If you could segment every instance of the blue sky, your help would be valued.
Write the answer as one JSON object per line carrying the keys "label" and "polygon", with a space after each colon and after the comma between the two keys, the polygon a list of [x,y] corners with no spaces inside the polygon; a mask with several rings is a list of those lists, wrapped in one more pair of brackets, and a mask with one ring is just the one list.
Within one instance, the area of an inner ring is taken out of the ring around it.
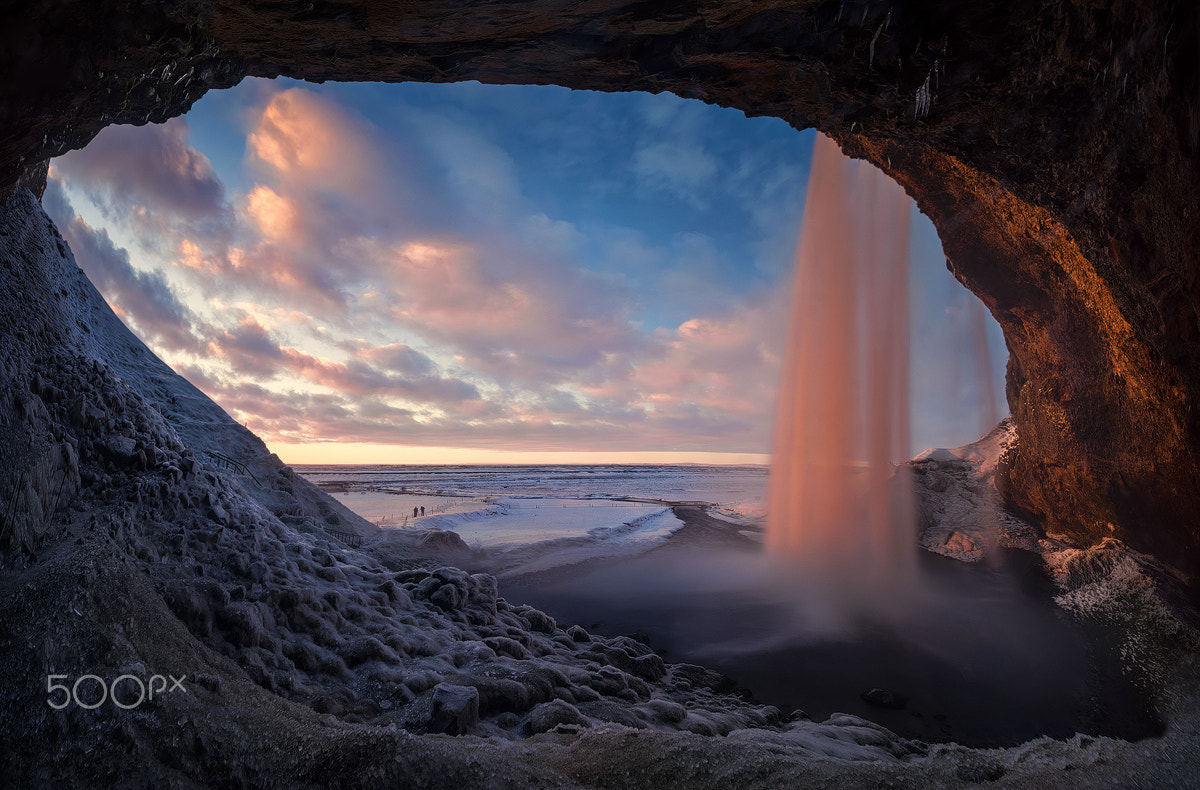
{"label": "blue sky", "polygon": [[[108,128],[86,149],[54,160],[45,203],[85,271],[125,321],[163,358],[260,435],[287,461],[393,462],[548,461],[763,461],[768,451],[794,253],[814,138],[775,119],[754,118],[665,94],[602,94],[533,86],[329,84],[246,80],[238,88],[207,94],[186,117],[160,126]],[[970,295],[947,274],[933,228],[920,216],[914,232],[914,443],[920,447],[963,443],[980,434],[979,399],[966,341]],[[993,389],[1002,378],[1003,344],[991,326]]]}

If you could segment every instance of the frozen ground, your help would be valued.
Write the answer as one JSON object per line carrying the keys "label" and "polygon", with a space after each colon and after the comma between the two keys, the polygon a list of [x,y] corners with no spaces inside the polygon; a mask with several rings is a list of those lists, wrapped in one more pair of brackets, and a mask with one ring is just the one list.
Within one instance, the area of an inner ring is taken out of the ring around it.
{"label": "frozen ground", "polygon": [[[666,495],[650,496],[657,486],[678,499],[710,503],[714,513],[749,528],[751,535],[761,531],[761,510],[767,482],[765,467],[586,465],[569,466],[377,466],[297,467],[302,476],[331,492],[335,498],[372,523],[403,529],[441,529],[455,533],[474,549],[487,551],[487,568],[500,577],[530,574],[597,559],[633,556],[663,541],[683,524],[672,512]],[[412,517],[412,507],[426,506],[426,516]],[[395,517],[398,504],[404,509],[402,517]]]}
{"label": "frozen ground", "polygon": [[[370,522],[381,527],[393,527],[418,526],[421,519],[440,514],[464,513],[485,509],[488,505],[486,498],[465,496],[437,496],[394,493],[368,489],[341,491],[325,489],[330,496]],[[426,507],[425,516],[413,515],[414,508]]]}
{"label": "frozen ground", "polygon": [[[1168,723],[1163,736],[1132,743],[1106,738],[1037,739],[1010,749],[973,749],[904,739],[864,718],[841,714],[816,722],[732,695],[721,675],[699,666],[671,663],[633,638],[603,638],[506,599],[494,576],[451,567],[474,559],[464,541],[446,530],[379,530],[284,467],[259,441],[153,356],[116,318],[76,267],[64,243],[27,190],[0,197],[0,514],[0,658],[6,673],[0,688],[0,779],[14,787],[602,787],[606,788],[961,787],[979,785],[1028,788],[1195,787],[1200,776],[1200,707],[1195,637],[1169,573],[1113,543],[1090,549],[1038,542],[1055,571],[1065,610],[1120,630],[1130,666]],[[96,699],[96,684],[156,675],[184,677],[184,689],[123,707]],[[48,704],[48,684],[87,677],[79,702],[56,708]]]}
{"label": "frozen ground", "polygon": [[[529,544],[565,538],[592,537],[598,542],[614,540],[650,541],[663,539],[680,525],[668,508],[656,505],[593,499],[573,499],[496,496],[476,499],[454,499],[438,505],[440,511],[427,506],[426,516],[408,518],[407,522],[391,528],[388,521],[374,519],[369,496],[352,493],[335,496],[338,500],[364,517],[390,528],[441,529],[452,531],[473,547],[491,548]],[[415,498],[411,501],[427,502],[431,499]]]}

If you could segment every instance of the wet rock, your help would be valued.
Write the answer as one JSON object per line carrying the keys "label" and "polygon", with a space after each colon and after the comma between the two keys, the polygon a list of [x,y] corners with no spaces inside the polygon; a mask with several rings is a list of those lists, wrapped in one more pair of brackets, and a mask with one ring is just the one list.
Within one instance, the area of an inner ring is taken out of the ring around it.
{"label": "wet rock", "polygon": [[396,573],[393,578],[397,583],[404,584],[418,584],[431,575],[430,571],[424,568],[417,568]]}
{"label": "wet rock", "polygon": [[643,707],[650,712],[656,723],[675,724],[683,722],[687,715],[687,710],[683,705],[663,699],[652,699],[645,703]]}
{"label": "wet rock", "polygon": [[236,647],[259,647],[265,635],[265,627],[262,610],[255,604],[244,602],[235,602],[225,607],[219,613],[218,622],[226,639]]}
{"label": "wet rock", "polygon": [[224,608],[229,602],[228,593],[217,583],[207,579],[199,579],[193,582],[174,581],[168,584],[164,592],[164,599],[176,615],[190,630],[203,636],[207,636],[212,633],[214,621],[214,609]]}
{"label": "wet rock", "polygon": [[603,655],[610,664],[628,673],[652,682],[657,681],[664,677],[666,673],[665,664],[660,657],[652,653],[640,656],[632,656],[623,648],[611,648],[604,651]]}
{"label": "wet rock", "polygon": [[420,536],[420,544],[422,549],[443,554],[465,554],[470,552],[469,547],[461,537],[453,531],[436,529],[430,529]]}
{"label": "wet rock", "polygon": [[396,663],[400,660],[395,653],[376,638],[368,635],[352,638],[338,653],[350,668],[356,667],[369,661],[382,661],[386,663]]}
{"label": "wet rock", "polygon": [[723,691],[731,689],[734,684],[730,679],[713,670],[690,664],[673,664],[670,669],[670,679],[673,684],[685,690],[700,689],[709,689],[717,691]]}
{"label": "wet rock", "polygon": [[607,695],[616,695],[628,687],[627,679],[624,673],[612,667],[602,667],[589,678],[589,685],[600,694]]}
{"label": "wet rock", "polygon": [[647,729],[647,723],[635,715],[628,706],[607,699],[579,704],[578,708],[581,712],[592,719],[619,724],[628,727],[638,729]]}
{"label": "wet rock", "polygon": [[470,576],[467,572],[458,568],[450,567],[441,567],[434,570],[431,575],[443,583],[452,584],[464,591],[468,589]]}
{"label": "wet rock", "polygon": [[474,574],[469,577],[469,587],[468,602],[472,605],[481,606],[488,611],[494,614],[497,608],[498,586],[496,578],[489,574]]}
{"label": "wet rock", "polygon": [[438,683],[434,688],[428,729],[432,732],[460,735],[467,732],[478,723],[480,695],[475,687]]}
{"label": "wet rock", "polygon": [[414,591],[415,595],[419,598],[427,600],[438,589],[443,585],[443,581],[430,575],[425,577],[418,582]]}
{"label": "wet rock", "polygon": [[524,723],[524,728],[530,735],[547,732],[562,724],[582,726],[589,726],[588,720],[575,706],[560,699],[537,705],[527,716]]}
{"label": "wet rock", "polygon": [[246,571],[246,576],[253,582],[258,583],[262,583],[266,580],[269,573],[269,567],[263,560],[256,560],[250,563]]}
{"label": "wet rock", "polygon": [[109,463],[119,468],[127,468],[133,466],[137,452],[136,444],[133,439],[120,435],[108,437],[99,447],[102,455]]}
{"label": "wet rock", "polygon": [[229,514],[220,503],[211,505],[207,510],[206,517],[210,520],[222,526],[227,526],[232,522]]}
{"label": "wet rock", "polygon": [[462,609],[464,598],[462,592],[456,585],[450,584],[441,584],[429,598],[430,602],[447,611],[454,611]]}
{"label": "wet rock", "polygon": [[531,630],[550,635],[553,635],[557,627],[555,620],[547,614],[537,609],[526,605],[521,607],[516,610],[516,614],[527,621]]}
{"label": "wet rock", "polygon": [[526,659],[530,657],[529,653],[522,644],[508,637],[495,636],[486,638],[483,640],[485,644],[499,655],[506,655],[518,659]]}

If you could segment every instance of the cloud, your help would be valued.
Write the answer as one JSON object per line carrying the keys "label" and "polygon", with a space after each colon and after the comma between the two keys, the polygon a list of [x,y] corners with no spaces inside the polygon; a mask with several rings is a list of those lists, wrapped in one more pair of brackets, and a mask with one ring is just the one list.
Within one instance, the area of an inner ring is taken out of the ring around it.
{"label": "cloud", "polygon": [[[424,141],[409,119],[402,119],[401,128],[384,131],[358,113],[338,102],[307,88],[293,87],[273,94],[252,118],[246,136],[247,170],[256,183],[247,202],[263,229],[282,240],[286,231],[305,231],[295,246],[323,243],[326,250],[330,239],[360,235],[383,236],[445,228],[447,215],[462,214],[461,201],[444,183],[448,163],[440,161],[434,146],[446,146],[446,141]],[[280,224],[281,211],[296,221]]]}
{"label": "cloud", "polygon": [[[323,358],[291,347],[282,346],[255,318],[247,316],[234,328],[213,333],[207,348],[212,357],[221,361],[238,377],[252,376],[266,382],[287,372],[310,383],[349,395],[406,399],[415,404],[449,406],[481,400],[480,391],[472,384],[460,379],[441,375],[432,360],[407,347],[395,345],[381,348],[359,349],[357,358],[345,362]],[[383,362],[385,368],[376,367],[366,360]]]}
{"label": "cloud", "polygon": [[513,215],[525,201],[520,189],[518,176],[512,158],[501,148],[473,130],[437,114],[421,113],[413,118],[414,125],[422,133],[424,144],[443,169],[446,184],[454,193],[455,203],[473,222],[489,224]]}
{"label": "cloud", "polygon": [[292,202],[265,185],[257,185],[248,195],[246,203],[246,212],[255,223],[264,236],[274,239],[284,239],[293,238],[300,231],[298,209]]}
{"label": "cloud", "polygon": [[649,188],[667,192],[699,208],[708,205],[710,201],[707,188],[717,173],[717,163],[698,143],[664,142],[644,142],[635,152],[633,166],[634,171],[640,183]]}
{"label": "cloud", "polygon": [[[536,449],[717,449],[764,452],[782,333],[776,294],[728,281],[732,263],[706,234],[689,232],[661,242],[636,229],[570,222],[524,194],[514,158],[490,136],[457,117],[397,105],[386,128],[316,90],[300,87],[262,93],[246,120],[245,190],[220,199],[227,209],[210,228],[186,221],[192,214],[164,202],[142,218],[110,212],[106,219],[190,289],[186,307],[171,292],[161,274],[130,266],[129,255],[84,224],[80,246],[98,250],[95,282],[104,281],[127,318],[154,341],[172,325],[180,331],[159,345],[201,353],[183,359],[187,376],[268,441],[352,441]],[[691,110],[673,105],[646,123],[693,136],[676,145],[648,137],[632,156],[642,189],[702,202],[718,179],[717,160],[702,144]]]}
{"label": "cloud", "polygon": [[431,359],[425,355],[404,344],[395,343],[382,347],[363,349],[358,352],[359,357],[375,363],[384,369],[398,374],[423,376],[431,374],[435,367]]}
{"label": "cloud", "polygon": [[334,102],[308,90],[293,88],[276,93],[266,105],[247,139],[247,154],[269,169],[293,179],[351,189],[370,179],[374,147],[361,119]]}
{"label": "cloud", "polygon": [[180,302],[160,271],[146,272],[133,268],[127,251],[114,245],[106,231],[93,229],[80,217],[76,215],[65,195],[60,180],[54,176],[48,182],[43,204],[73,252],[77,263],[118,314],[135,327],[143,337],[164,348],[177,351],[196,350],[201,343],[197,336],[198,327],[190,310]]}
{"label": "cloud", "polygon": [[457,241],[427,240],[371,250],[370,254],[390,276],[382,293],[391,320],[435,344],[454,347],[468,365],[506,381],[555,383],[601,360],[606,353],[631,352],[641,344],[641,338],[628,318],[628,293],[610,279],[570,265],[564,260],[516,245],[512,240],[494,239],[488,245]]}
{"label": "cloud", "polygon": [[243,375],[252,375],[267,379],[276,376],[285,364],[284,351],[263,326],[251,318],[243,318],[239,326],[212,334],[208,344],[209,353],[223,360],[237,373]]}
{"label": "cloud", "polygon": [[628,376],[623,395],[641,403],[650,415],[650,423],[669,434],[681,431],[730,443],[722,449],[759,453],[768,447],[773,416],[773,396],[778,386],[788,305],[787,294],[777,291],[749,295],[736,310],[722,316],[690,319],[671,332],[662,329],[656,334],[661,344],[658,353],[636,362]]}
{"label": "cloud", "polygon": [[174,118],[162,125],[128,126],[110,126],[103,129],[87,147],[55,159],[54,166],[64,178],[86,189],[107,192],[118,204],[147,206],[156,211],[168,211],[191,220],[220,215],[224,208],[225,194],[223,185],[214,172],[208,158],[188,144],[189,126],[183,118]]}
{"label": "cloud", "polygon": [[386,396],[410,399],[418,403],[444,405],[467,401],[480,401],[480,394],[475,386],[462,380],[430,374],[411,376],[390,374],[359,360],[340,362],[319,358],[294,349],[283,349],[285,364],[289,369],[313,382],[343,393],[361,396],[381,397]]}
{"label": "cloud", "polygon": [[[539,212],[525,213],[512,159],[495,144],[450,119],[427,112],[408,112],[403,116],[413,137],[398,147],[426,152],[427,168],[413,168],[408,157],[391,152],[377,129],[332,101],[296,87],[274,95],[252,125],[248,139],[251,161],[264,181],[253,186],[243,202],[246,220],[240,232],[241,243],[222,257],[197,257],[189,247],[175,259],[182,268],[217,270],[221,275],[205,287],[230,297],[243,288],[313,313],[332,326],[381,334],[399,329],[438,347],[453,347],[469,366],[506,381],[559,380],[610,351],[633,349],[639,340],[628,320],[628,294],[614,278],[581,270],[570,258],[586,241],[575,226]],[[421,201],[459,220],[428,223],[408,209]]]}

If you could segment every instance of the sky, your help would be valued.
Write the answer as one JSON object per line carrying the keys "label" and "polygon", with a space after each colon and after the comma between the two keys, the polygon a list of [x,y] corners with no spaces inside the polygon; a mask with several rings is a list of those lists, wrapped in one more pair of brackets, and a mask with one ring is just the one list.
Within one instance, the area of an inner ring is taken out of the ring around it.
{"label": "sky", "polygon": [[[791,292],[790,280],[814,136],[782,123],[663,94],[603,94],[540,86],[326,83],[247,79],[235,89],[210,92],[185,116],[160,125],[108,127],[86,148],[53,160],[44,205],[70,244],[78,263],[121,318],[164,360],[292,463],[766,462]],[[979,436],[982,396],[965,338],[974,318],[973,298],[948,274],[933,227],[913,209],[914,449],[961,444]],[[990,387],[1002,393],[1003,340],[991,324]]]}

